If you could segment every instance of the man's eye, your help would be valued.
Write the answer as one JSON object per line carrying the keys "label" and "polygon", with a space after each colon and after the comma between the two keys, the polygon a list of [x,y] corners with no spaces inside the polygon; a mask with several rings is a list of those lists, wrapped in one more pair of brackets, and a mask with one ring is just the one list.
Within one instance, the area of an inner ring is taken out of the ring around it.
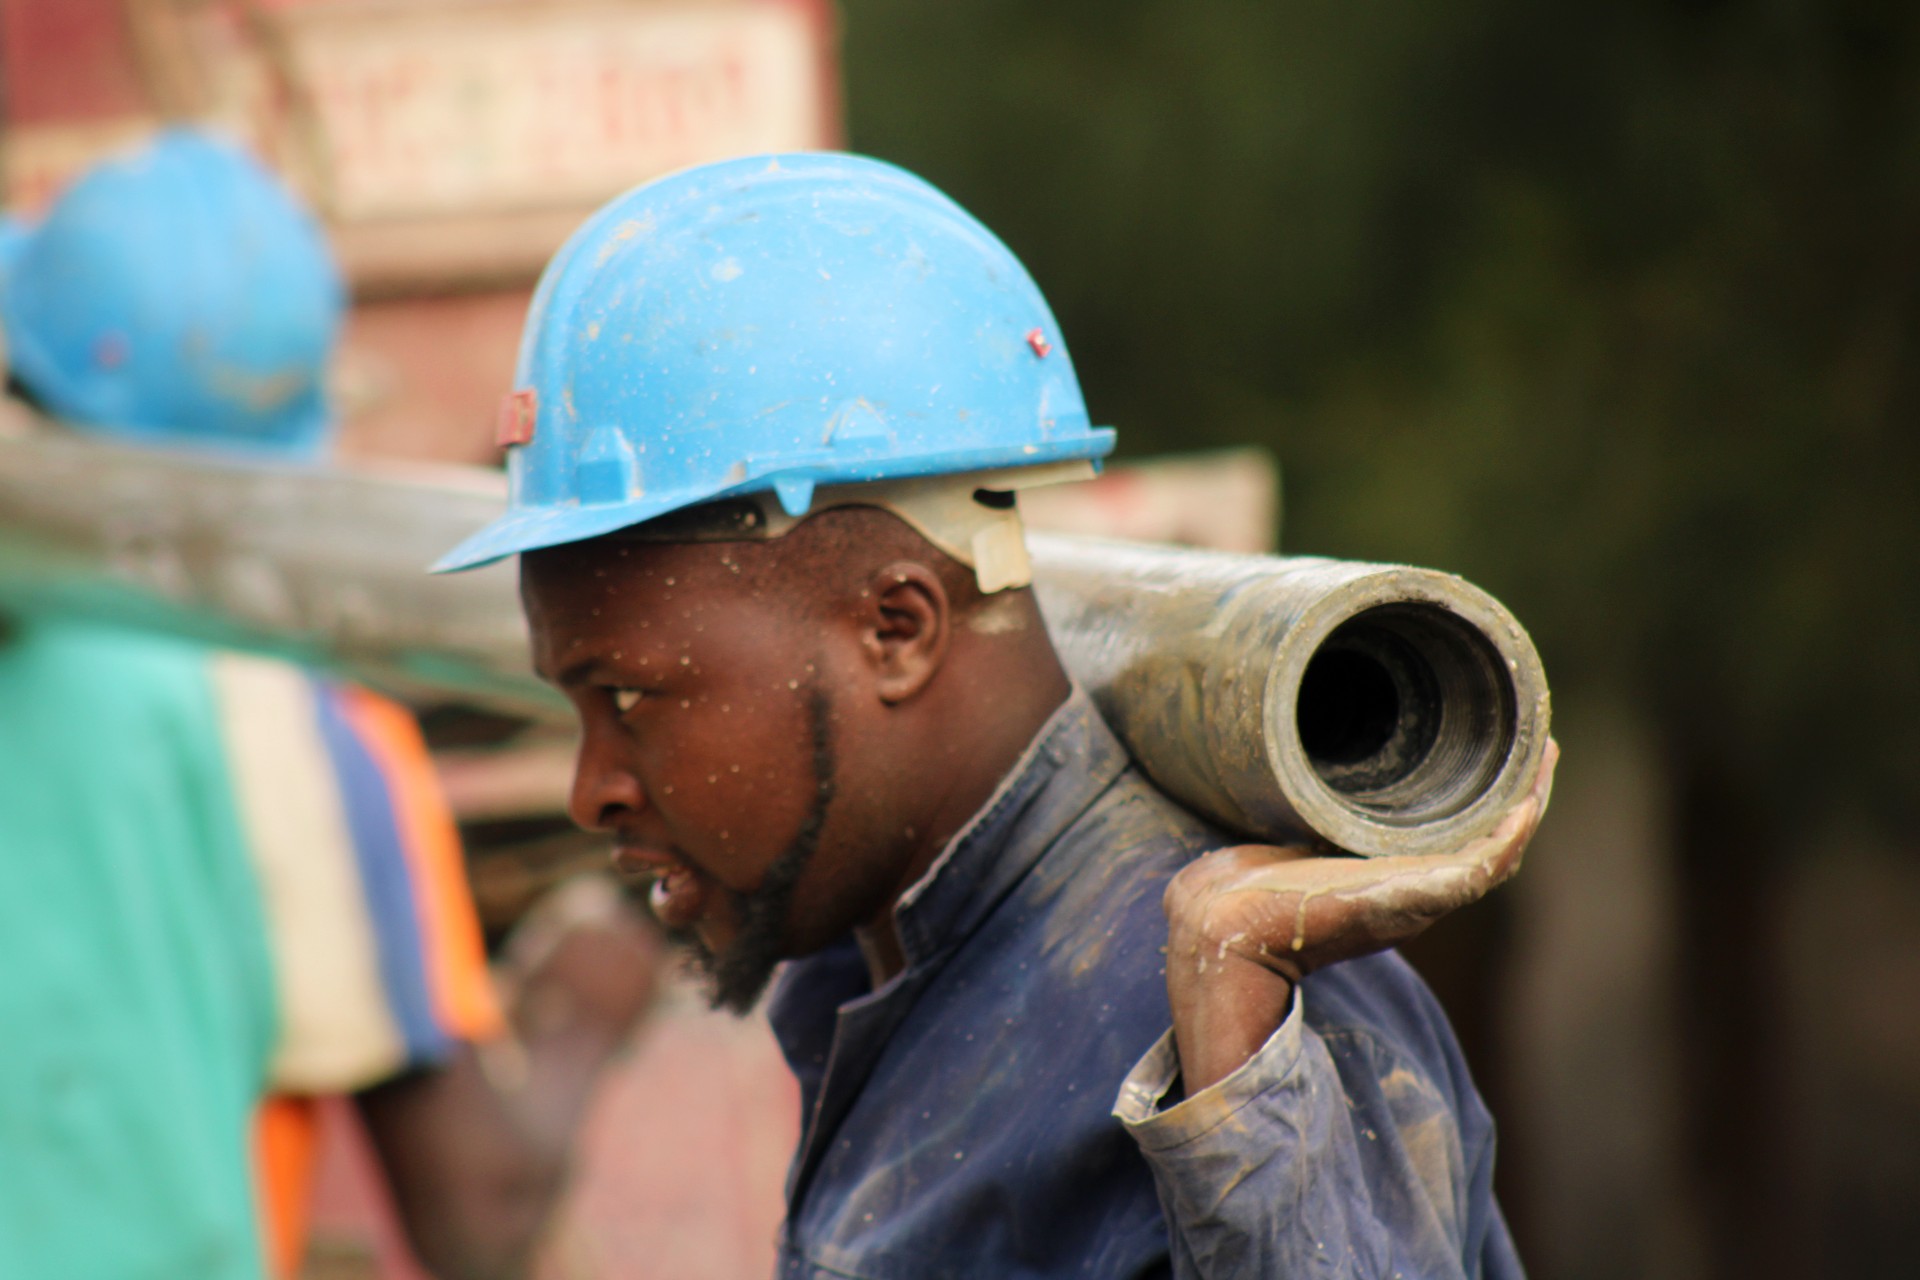
{"label": "man's eye", "polygon": [[642,690],[630,688],[616,688],[611,690],[613,703],[619,713],[624,714],[629,711],[641,701],[644,695]]}

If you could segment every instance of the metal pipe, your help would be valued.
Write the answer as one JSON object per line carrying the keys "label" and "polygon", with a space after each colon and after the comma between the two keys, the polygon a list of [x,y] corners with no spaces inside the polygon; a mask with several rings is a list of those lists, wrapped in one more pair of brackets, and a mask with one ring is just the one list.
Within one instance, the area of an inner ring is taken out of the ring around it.
{"label": "metal pipe", "polygon": [[1182,803],[1228,829],[1265,841],[1317,839],[1368,856],[1444,851],[1484,832],[1529,789],[1546,748],[1551,708],[1543,669],[1527,634],[1496,600],[1458,577],[1427,570],[1305,557],[1248,556],[1031,534],[1039,600],[1063,657],[1150,778]]}
{"label": "metal pipe", "polygon": [[123,622],[340,668],[370,683],[403,694],[450,694],[517,714],[564,723],[571,719],[566,702],[532,675],[512,564],[446,577],[427,576],[425,565],[505,506],[504,476],[483,469],[459,467],[318,468],[241,462],[184,451],[143,449],[47,427],[13,403],[0,404],[0,611],[42,609]]}
{"label": "metal pipe", "polygon": [[[1174,798],[1229,829],[1263,841],[1317,837],[1366,855],[1440,850],[1484,831],[1528,786],[1546,745],[1549,697],[1540,664],[1523,630],[1497,602],[1458,578],[1423,570],[1316,559],[1239,556],[1034,534],[1037,591],[1062,655],[1150,776]],[[512,565],[429,578],[422,566],[500,510],[505,494],[498,474],[468,468],[296,469],[145,450],[37,427],[11,405],[0,410],[0,609],[49,609],[125,622],[333,666],[402,693],[439,692],[553,722],[567,719],[565,703],[531,675]]]}

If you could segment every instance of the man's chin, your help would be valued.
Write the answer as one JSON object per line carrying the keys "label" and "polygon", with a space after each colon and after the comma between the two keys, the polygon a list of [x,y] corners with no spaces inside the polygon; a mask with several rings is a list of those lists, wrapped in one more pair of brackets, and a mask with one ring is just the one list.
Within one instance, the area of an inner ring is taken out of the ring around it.
{"label": "man's chin", "polygon": [[669,930],[669,939],[684,952],[704,983],[710,1007],[743,1016],[751,1012],[764,994],[781,958],[773,948],[754,944],[758,941],[749,935],[739,936],[727,947],[717,952],[692,928]]}

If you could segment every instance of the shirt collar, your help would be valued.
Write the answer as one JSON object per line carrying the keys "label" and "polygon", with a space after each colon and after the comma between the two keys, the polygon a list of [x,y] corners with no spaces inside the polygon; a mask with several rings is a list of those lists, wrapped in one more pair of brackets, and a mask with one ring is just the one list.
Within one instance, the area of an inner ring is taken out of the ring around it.
{"label": "shirt collar", "polygon": [[1051,715],[982,808],[948,843],[925,874],[904,893],[894,913],[909,970],[965,940],[1034,866],[1053,843],[1128,766],[1125,752],[1084,691],[1076,682],[1065,702]]}

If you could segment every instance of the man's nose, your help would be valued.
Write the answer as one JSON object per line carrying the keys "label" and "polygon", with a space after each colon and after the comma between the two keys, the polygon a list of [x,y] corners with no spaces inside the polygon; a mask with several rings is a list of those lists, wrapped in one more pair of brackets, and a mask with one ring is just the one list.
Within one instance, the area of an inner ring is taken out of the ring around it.
{"label": "man's nose", "polygon": [[584,730],[576,761],[568,808],[571,818],[582,828],[597,831],[614,831],[624,818],[646,806],[644,791],[621,754],[606,739],[607,735],[589,728]]}

